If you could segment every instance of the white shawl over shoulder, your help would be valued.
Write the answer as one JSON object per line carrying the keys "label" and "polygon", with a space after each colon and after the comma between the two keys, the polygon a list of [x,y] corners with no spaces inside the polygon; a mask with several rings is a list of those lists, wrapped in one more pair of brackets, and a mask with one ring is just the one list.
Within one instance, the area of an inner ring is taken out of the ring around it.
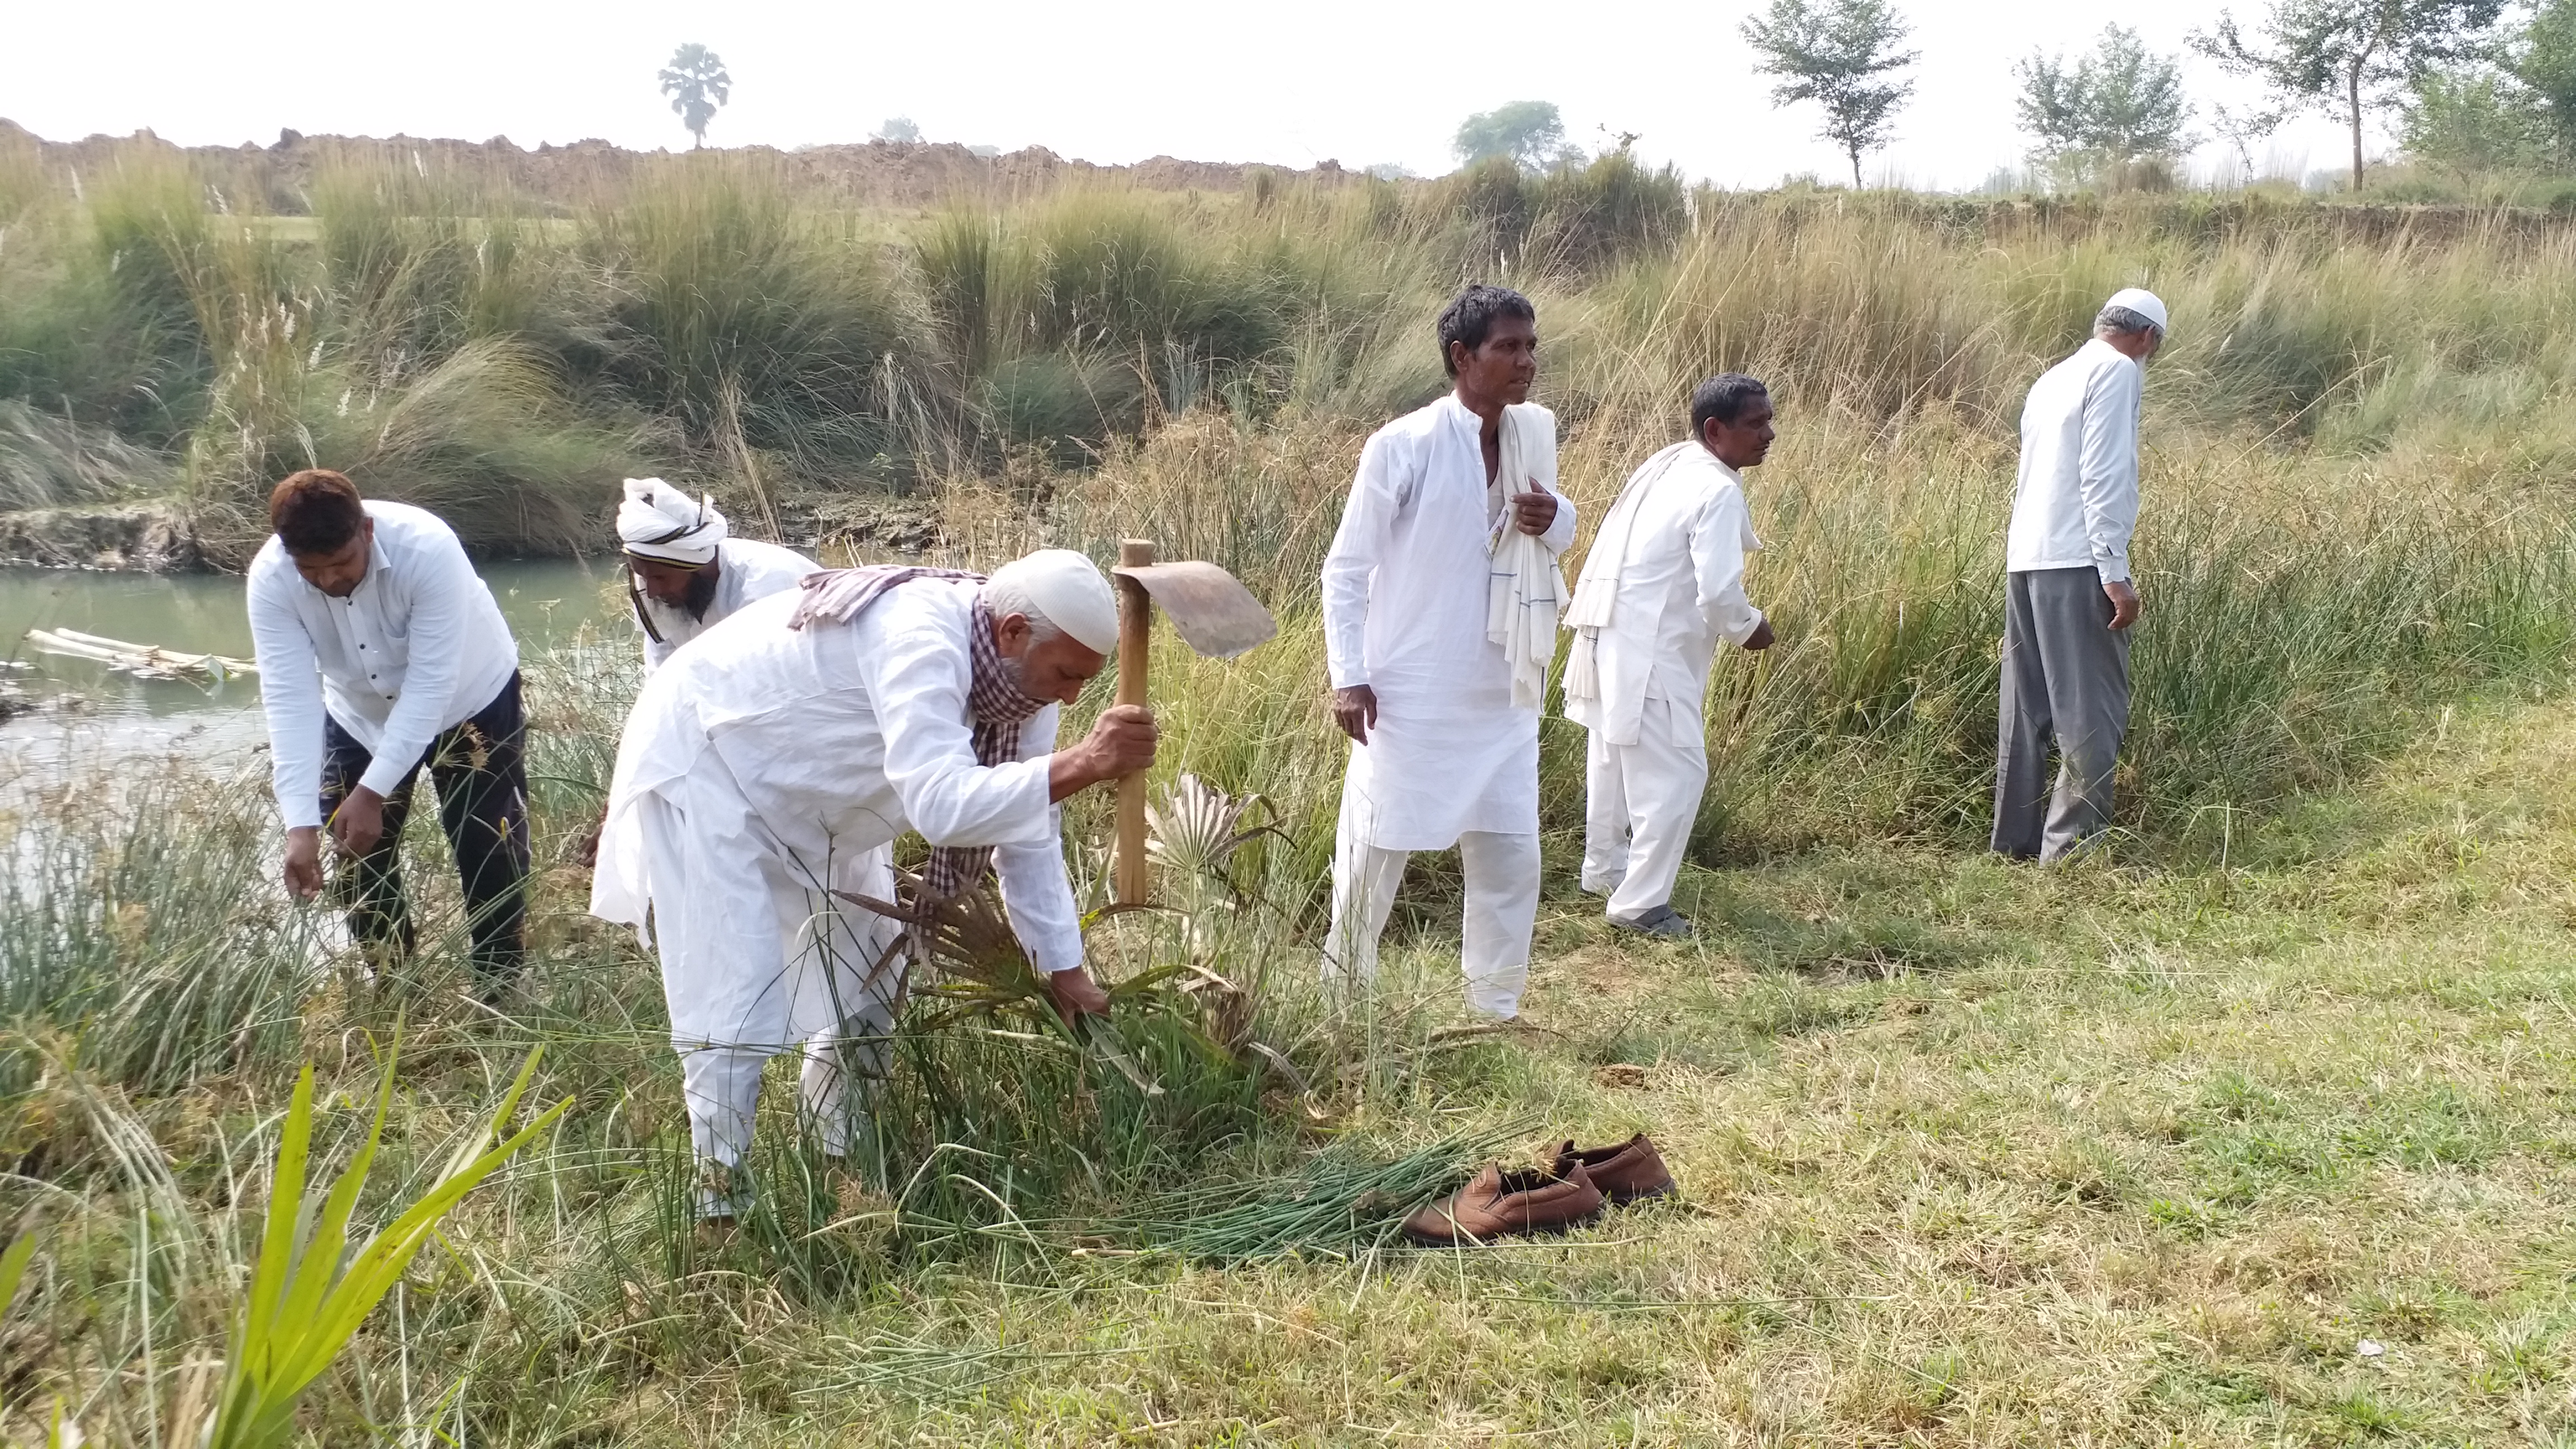
{"label": "white shawl over shoulder", "polygon": [[1487,633],[1502,648],[1511,671],[1513,704],[1518,708],[1537,709],[1542,703],[1566,591],[1553,554],[1539,537],[1523,532],[1514,521],[1511,497],[1540,489],[1541,478],[1554,482],[1556,440],[1553,415],[1543,408],[1524,404],[1506,407],[1499,432],[1499,465],[1496,478],[1503,500],[1488,547],[1492,558]]}

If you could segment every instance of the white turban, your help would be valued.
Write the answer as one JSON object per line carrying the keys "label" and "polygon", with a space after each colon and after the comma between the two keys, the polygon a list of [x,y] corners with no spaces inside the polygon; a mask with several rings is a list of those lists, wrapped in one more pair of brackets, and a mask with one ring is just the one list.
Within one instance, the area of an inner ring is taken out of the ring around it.
{"label": "white turban", "polygon": [[718,544],[728,536],[728,523],[709,497],[695,501],[659,478],[624,480],[625,497],[617,512],[617,527],[624,550],[630,555],[692,566],[704,565],[715,557]]}
{"label": "white turban", "polygon": [[1105,655],[1113,652],[1118,642],[1118,614],[1112,589],[1098,568],[1081,552],[1046,548],[1000,567],[991,574],[985,588],[997,616],[1022,610],[1020,600],[1066,634],[1093,651]]}

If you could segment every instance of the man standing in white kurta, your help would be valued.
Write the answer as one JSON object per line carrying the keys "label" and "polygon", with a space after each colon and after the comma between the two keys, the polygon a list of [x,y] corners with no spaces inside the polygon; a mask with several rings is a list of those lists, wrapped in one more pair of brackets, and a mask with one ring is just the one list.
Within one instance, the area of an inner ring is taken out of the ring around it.
{"label": "man standing in white kurta", "polygon": [[988,865],[998,870],[1014,933],[1068,1015],[1105,1010],[1105,996],[1083,968],[1083,946],[1054,805],[1079,790],[1150,766],[1156,731],[1143,708],[1111,707],[1079,745],[1055,751],[1058,706],[1074,701],[1117,643],[1116,609],[1106,580],[1081,554],[1048,549],[981,578],[938,569],[851,569],[814,574],[800,591],[757,601],[709,631],[646,680],[622,737],[591,905],[596,915],[650,929],[661,963],[696,1152],[712,1168],[700,1210],[712,1218],[733,1216],[740,1191],[731,1174],[749,1147],[763,1061],[807,1043],[806,1102],[828,1153],[846,1148],[835,1043],[884,1039],[902,999],[901,967],[864,938],[875,918],[830,894],[865,889],[865,862],[908,829],[934,846],[924,888],[943,896],[973,887]]}
{"label": "man standing in white kurta", "polygon": [[[1497,1019],[1515,1018],[1524,991],[1540,881],[1537,805],[1538,699],[1515,689],[1514,663],[1492,629],[1500,531],[1514,527],[1559,554],[1575,536],[1575,507],[1556,491],[1553,416],[1526,403],[1537,368],[1535,310],[1517,291],[1473,285],[1441,313],[1437,331],[1453,392],[1379,430],[1368,442],[1323,573],[1323,606],[1335,722],[1353,740],[1337,832],[1327,979],[1364,983],[1374,978],[1378,946],[1409,851],[1460,847],[1465,877],[1462,965],[1470,1008]],[[1505,408],[1538,437],[1521,452],[1523,477],[1503,475]]]}
{"label": "man standing in white kurta", "polygon": [[1576,636],[1566,675],[1566,715],[1588,729],[1586,842],[1582,889],[1607,897],[1606,917],[1615,926],[1656,936],[1687,937],[1692,924],[1669,904],[1707,778],[1703,709],[1711,666],[1719,640],[1758,652],[1772,644],[1772,628],[1743,589],[1747,557],[1759,549],[1742,486],[1742,471],[1762,463],[1775,436],[1773,405],[1762,382],[1732,372],[1703,381],[1691,398],[1692,437],[1654,454],[1627,482],[1588,554],[1568,621]]}

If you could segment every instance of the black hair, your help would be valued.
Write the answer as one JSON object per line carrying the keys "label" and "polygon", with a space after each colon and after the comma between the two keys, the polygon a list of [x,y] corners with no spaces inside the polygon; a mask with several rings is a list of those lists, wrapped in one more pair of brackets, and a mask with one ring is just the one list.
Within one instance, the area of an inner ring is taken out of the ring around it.
{"label": "black hair", "polygon": [[1464,343],[1471,352],[1485,344],[1497,319],[1509,316],[1535,323],[1535,308],[1524,295],[1512,289],[1474,283],[1461,292],[1439,315],[1437,329],[1444,371],[1454,379],[1458,370],[1451,351],[1453,343]]}
{"label": "black hair", "polygon": [[1690,413],[1693,438],[1705,437],[1706,423],[1712,420],[1731,425],[1740,420],[1754,399],[1769,396],[1765,384],[1749,375],[1729,372],[1717,375],[1700,383],[1692,393]]}
{"label": "black hair", "polygon": [[307,469],[291,475],[275,487],[268,503],[272,527],[290,554],[301,556],[330,555],[344,548],[363,528],[367,518],[360,496],[351,481],[335,470]]}

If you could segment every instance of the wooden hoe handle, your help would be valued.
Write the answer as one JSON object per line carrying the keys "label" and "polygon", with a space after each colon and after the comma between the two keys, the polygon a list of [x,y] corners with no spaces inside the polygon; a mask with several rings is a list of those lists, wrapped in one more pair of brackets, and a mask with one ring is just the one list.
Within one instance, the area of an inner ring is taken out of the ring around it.
{"label": "wooden hoe handle", "polygon": [[[1146,776],[1141,772],[1124,777],[1117,783],[1114,894],[1118,904],[1144,904],[1148,895],[1146,843]],[[1142,706],[1147,705],[1147,671],[1151,632],[1151,598],[1141,581],[1123,575],[1115,577],[1120,607],[1120,632],[1116,704]],[[1130,539],[1121,542],[1119,564],[1125,568],[1146,567],[1156,563],[1156,546],[1152,541]]]}

